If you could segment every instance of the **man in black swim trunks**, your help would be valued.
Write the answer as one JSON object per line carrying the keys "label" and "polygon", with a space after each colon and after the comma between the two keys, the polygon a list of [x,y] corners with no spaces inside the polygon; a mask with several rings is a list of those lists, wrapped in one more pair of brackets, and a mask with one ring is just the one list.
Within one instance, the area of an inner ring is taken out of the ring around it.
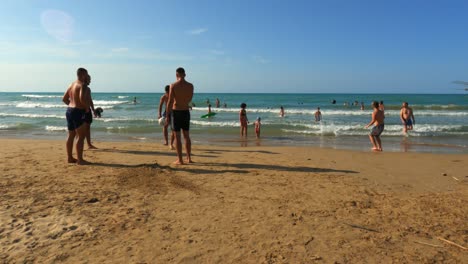
{"label": "man in black swim trunks", "polygon": [[88,149],[96,149],[98,148],[91,144],[91,132],[90,127],[91,129],[91,124],[93,121],[93,113],[95,117],[97,115],[96,114],[91,94],[91,90],[89,87],[89,85],[91,81],[91,77],[89,74],[88,76],[84,87],[87,91],[87,99],[88,103],[90,106],[90,111],[85,113],[85,117],[86,135],[86,140],[88,147]]}
{"label": "man in black swim trunks", "polygon": [[[169,98],[167,104],[167,113],[171,112],[172,113],[171,117],[172,127],[175,134],[176,147],[178,159],[173,163],[178,164],[184,164],[182,157],[182,153],[181,130],[182,130],[185,142],[186,152],[187,157],[185,162],[192,163],[191,154],[191,141],[189,133],[190,121],[190,117],[189,104],[192,100],[194,89],[193,85],[185,80],[185,70],[179,67],[176,71],[176,75],[177,81],[170,85]],[[169,122],[167,118],[165,122]]]}
{"label": "man in black swim trunks", "polygon": [[365,128],[367,128],[372,125],[374,125],[370,134],[369,133],[369,138],[373,146],[372,150],[375,151],[382,151],[382,148],[380,136],[384,129],[384,120],[385,116],[383,111],[379,110],[379,103],[375,101],[372,104],[373,108],[372,119],[370,123],[365,126]]}
{"label": "man in black swim trunks", "polygon": [[[84,87],[87,80],[88,74],[87,70],[83,68],[79,68],[77,71],[77,80],[71,84],[65,93],[62,99],[63,102],[68,105],[66,113],[68,132],[68,136],[66,145],[68,160],[69,163],[75,163],[79,165],[83,165],[88,163],[83,158],[83,148],[86,131],[86,126],[83,125],[85,121],[85,113],[88,112],[90,107],[87,98],[87,91]],[[75,135],[79,135],[76,146],[77,155],[77,159],[74,159],[72,155],[72,151]]]}

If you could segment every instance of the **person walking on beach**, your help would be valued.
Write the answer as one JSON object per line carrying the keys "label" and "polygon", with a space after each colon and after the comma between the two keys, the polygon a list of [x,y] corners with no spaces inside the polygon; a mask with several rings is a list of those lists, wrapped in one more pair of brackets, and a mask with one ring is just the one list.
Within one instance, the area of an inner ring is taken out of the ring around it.
{"label": "person walking on beach", "polygon": [[284,107],[282,106],[280,106],[280,117],[284,117],[285,113],[284,111]]}
{"label": "person walking on beach", "polygon": [[[83,147],[86,134],[86,128],[83,124],[85,119],[85,113],[88,112],[90,107],[86,99],[87,97],[87,89],[84,88],[88,74],[87,70],[83,68],[79,68],[77,71],[77,80],[71,84],[63,96],[62,100],[68,107],[66,113],[68,136],[66,144],[67,155],[69,163],[75,163],[79,165],[84,165],[89,163],[83,159]],[[76,145],[77,159],[73,158],[72,151],[74,143],[74,139],[78,134],[78,139]]]}
{"label": "person walking on beach", "polygon": [[314,115],[315,117],[315,122],[320,122],[322,119],[321,110],[320,112],[320,107],[318,107],[317,110]]}
{"label": "person walking on beach", "polygon": [[410,107],[409,107],[407,102],[403,102],[402,107],[400,113],[400,118],[402,122],[403,126],[403,132],[406,134],[408,130],[413,130],[413,126],[415,125],[415,119],[413,113],[413,109]]}
{"label": "person walking on beach", "polygon": [[368,124],[364,127],[367,128],[372,125],[374,125],[370,134],[369,133],[369,138],[373,146],[372,150],[375,151],[383,151],[380,136],[384,129],[384,113],[380,110],[379,109],[379,103],[375,101],[372,103],[373,109],[372,118],[369,124]]}
{"label": "person walking on beach", "polygon": [[259,137],[260,139],[261,125],[261,117],[257,117],[257,118],[254,124],[255,126],[255,130],[257,140]]}
{"label": "person walking on beach", "polygon": [[246,110],[246,106],[248,106],[244,103],[242,103],[240,107],[241,107],[241,109],[239,113],[240,129],[241,138],[242,137],[247,137],[247,126],[249,122],[247,117]]}
{"label": "person walking on beach", "polygon": [[93,121],[93,113],[95,118],[97,116],[96,112],[94,108],[94,104],[92,99],[91,90],[88,85],[91,83],[91,76],[89,75],[88,74],[87,79],[84,88],[87,92],[87,102],[90,107],[90,111],[86,112],[85,115],[85,122],[84,124],[86,128],[86,134],[85,138],[87,143],[88,149],[96,149],[98,148],[91,144],[91,125]]}
{"label": "person walking on beach", "polygon": [[[158,120],[162,118],[163,116],[166,120],[170,120],[171,116],[171,113],[166,111],[165,109],[164,113],[162,113],[162,110],[164,104],[166,110],[167,109],[167,104],[169,97],[169,91],[170,87],[171,86],[167,85],[165,87],[165,91],[164,95],[161,96],[158,111]],[[164,122],[163,131],[164,140],[164,145],[167,146],[168,144],[168,132],[169,122]],[[171,149],[174,149],[173,142],[174,144],[175,136],[173,130],[171,133]]]}
{"label": "person walking on beach", "polygon": [[[169,97],[167,105],[167,112],[171,111],[171,119],[173,131],[175,132],[175,138],[177,154],[178,159],[173,163],[178,164],[184,164],[182,157],[181,129],[184,137],[187,159],[186,157],[186,162],[191,163],[193,162],[191,158],[191,141],[189,133],[190,123],[190,117],[189,104],[192,100],[194,92],[194,86],[185,80],[185,70],[179,67],[176,71],[176,75],[177,81],[170,85]],[[165,122],[168,122],[167,118]]]}

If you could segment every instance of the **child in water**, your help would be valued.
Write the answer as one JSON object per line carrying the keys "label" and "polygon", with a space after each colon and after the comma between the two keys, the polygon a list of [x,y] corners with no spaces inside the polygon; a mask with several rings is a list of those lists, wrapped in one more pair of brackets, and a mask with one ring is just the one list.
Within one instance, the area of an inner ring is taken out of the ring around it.
{"label": "child in water", "polygon": [[261,120],[260,116],[259,118],[258,116],[254,124],[255,126],[255,130],[257,140],[259,138],[260,138],[261,121]]}
{"label": "child in water", "polygon": [[241,109],[239,113],[239,117],[240,125],[241,126],[240,131],[241,137],[245,136],[246,138],[247,136],[247,124],[249,123],[248,120],[246,113],[246,104],[244,103],[242,103],[240,107],[241,107]]}

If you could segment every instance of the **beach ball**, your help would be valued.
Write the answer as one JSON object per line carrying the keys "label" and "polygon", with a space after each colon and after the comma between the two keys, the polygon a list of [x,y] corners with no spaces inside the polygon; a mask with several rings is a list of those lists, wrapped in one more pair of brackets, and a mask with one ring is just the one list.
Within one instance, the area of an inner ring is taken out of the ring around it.
{"label": "beach ball", "polygon": [[162,118],[159,118],[158,122],[160,126],[164,126],[165,124],[165,120],[166,122],[165,117],[160,117]]}

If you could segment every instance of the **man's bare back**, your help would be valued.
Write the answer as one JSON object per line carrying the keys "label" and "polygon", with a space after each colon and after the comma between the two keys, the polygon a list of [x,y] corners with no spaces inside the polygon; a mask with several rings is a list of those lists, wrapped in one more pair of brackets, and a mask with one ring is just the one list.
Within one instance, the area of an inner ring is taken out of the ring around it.
{"label": "man's bare back", "polygon": [[374,109],[373,116],[375,120],[375,121],[374,125],[377,126],[383,124],[384,124],[384,118],[385,120],[384,112],[378,109]]}
{"label": "man's bare back", "polygon": [[87,111],[88,113],[90,105],[88,98],[88,90],[83,87],[83,84],[79,81],[74,81],[67,90],[64,96],[63,100],[69,107],[82,109]]}
{"label": "man's bare back", "polygon": [[189,104],[192,100],[194,89],[193,85],[185,80],[186,79],[181,79],[170,85],[171,86],[170,91],[170,95],[169,97],[173,103],[170,110],[189,110]]}

